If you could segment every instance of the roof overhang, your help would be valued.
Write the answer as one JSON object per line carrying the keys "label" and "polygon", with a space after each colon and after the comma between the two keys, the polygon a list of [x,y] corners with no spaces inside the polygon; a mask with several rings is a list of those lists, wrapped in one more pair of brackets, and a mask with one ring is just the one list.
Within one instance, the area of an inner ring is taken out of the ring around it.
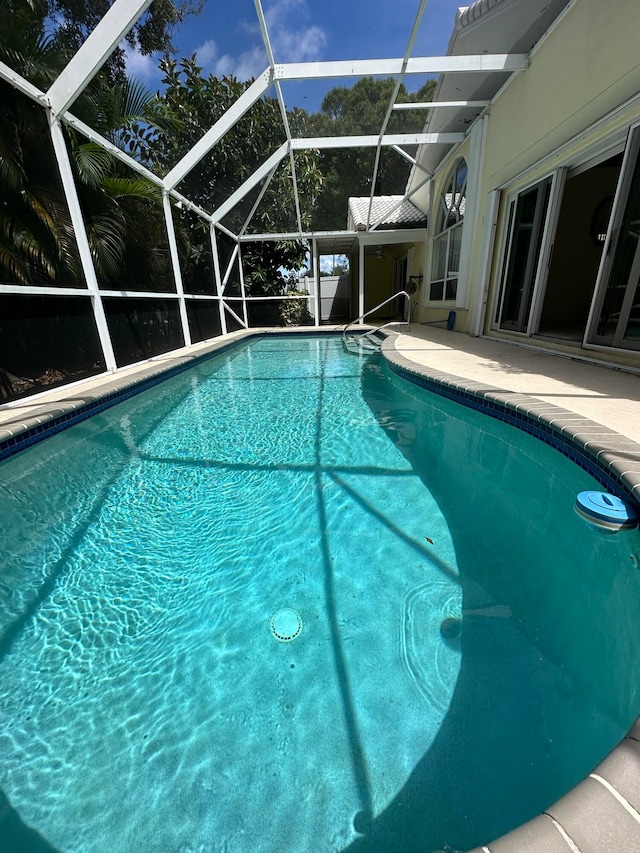
{"label": "roof overhang", "polygon": [[[528,54],[572,0],[477,0],[471,5],[459,10],[446,55],[457,56],[471,54]],[[431,133],[466,133],[471,125],[496,95],[515,71],[485,73],[481,70],[454,74],[446,71],[440,74],[432,102],[452,102],[460,105],[430,108],[424,131]],[[417,159],[424,168],[433,172],[451,149],[451,145],[437,143],[419,148]],[[418,178],[418,173],[409,180]]]}
{"label": "roof overhang", "polygon": [[357,251],[360,245],[364,246],[397,245],[425,241],[427,234],[427,228],[399,228],[386,230],[365,232],[349,231],[323,232],[308,232],[302,235],[295,232],[287,234],[271,234],[245,235],[238,238],[241,245],[257,241],[290,239],[295,240],[302,239],[308,242],[310,247],[315,244],[317,255],[350,255]]}

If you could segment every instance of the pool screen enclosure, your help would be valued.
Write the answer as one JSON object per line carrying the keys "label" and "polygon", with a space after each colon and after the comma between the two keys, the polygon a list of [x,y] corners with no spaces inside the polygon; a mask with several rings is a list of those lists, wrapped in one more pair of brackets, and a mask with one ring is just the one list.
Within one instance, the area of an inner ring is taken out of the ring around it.
{"label": "pool screen enclosure", "polygon": [[[372,215],[376,178],[383,148],[392,150],[424,173],[417,187],[404,196],[404,200],[429,181],[430,175],[416,160],[416,149],[426,145],[452,146],[464,139],[464,133],[388,132],[390,119],[408,105],[396,102],[404,79],[455,72],[466,74],[494,72],[503,77],[527,67],[528,55],[516,54],[429,57],[415,55],[415,45],[427,2],[419,1],[404,56],[394,59],[277,63],[267,21],[260,0],[255,0],[255,13],[268,65],[211,127],[204,127],[197,143],[164,175],[157,174],[73,113],[74,104],[114,51],[151,4],[151,0],[116,0],[46,91],[5,62],[0,62],[0,79],[46,112],[52,148],[76,240],[83,281],[81,288],[62,285],[0,283],[0,297],[85,297],[94,318],[100,355],[95,361],[101,370],[112,371],[123,365],[114,349],[108,313],[114,300],[141,300],[175,317],[175,333],[168,336],[163,351],[195,343],[192,318],[204,315],[197,302],[204,302],[209,313],[214,308],[218,316],[207,325],[206,338],[255,325],[246,307],[251,300],[310,299],[305,295],[248,297],[243,274],[243,250],[258,241],[306,240],[316,285],[312,301],[316,326],[320,321],[318,256],[324,251],[335,251],[336,245],[358,245],[363,259],[362,239],[375,233],[380,224]],[[161,193],[169,263],[170,292],[159,292],[151,281],[142,289],[139,284],[106,285],[100,282],[73,171],[65,126],[126,165]],[[296,170],[296,156],[299,152],[354,148],[371,150],[374,167],[369,204],[364,231],[306,231],[300,212],[300,198]],[[354,79],[365,77],[393,78],[393,91],[378,133],[356,136],[300,138],[291,131],[282,86],[301,81]],[[278,101],[283,124],[281,144],[225,198],[205,209],[182,192],[181,183],[266,95]],[[194,292],[185,275],[175,228],[176,211],[188,211],[209,236],[212,270],[207,292]],[[296,226],[289,232],[249,233],[248,226],[270,181],[284,163],[292,181]],[[238,211],[242,201],[248,209],[236,231],[229,228],[229,212]],[[459,101],[437,104],[441,107],[469,106],[480,112],[485,102]],[[431,103],[411,105],[427,114]],[[363,282],[361,278],[359,305],[363,305]],[[221,251],[221,239],[231,251]]]}

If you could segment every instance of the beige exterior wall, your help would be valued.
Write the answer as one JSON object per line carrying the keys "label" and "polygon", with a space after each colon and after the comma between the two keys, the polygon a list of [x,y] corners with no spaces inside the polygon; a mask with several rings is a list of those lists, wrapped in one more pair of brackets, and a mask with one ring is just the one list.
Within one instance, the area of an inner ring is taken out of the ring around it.
{"label": "beige exterior wall", "polygon": [[486,152],[484,180],[489,188],[501,186],[548,154],[574,138],[617,107],[636,95],[640,88],[640,9],[637,0],[614,0],[605,4],[599,0],[577,0],[533,54],[530,68],[513,79],[491,107]]}
{"label": "beige exterior wall", "polygon": [[[428,238],[426,246],[416,247],[413,254],[421,257],[422,263],[423,285],[416,311],[415,318],[417,322],[423,322],[445,321],[450,310],[456,310],[456,321],[455,328],[460,331],[469,331],[469,312],[463,308],[456,307],[455,301],[437,302],[430,302],[428,298],[432,264],[432,241]],[[429,233],[429,238],[433,237],[433,228],[438,216],[438,206],[440,202],[440,198],[453,167],[457,160],[462,156],[469,165],[470,151],[470,140],[468,139],[449,154],[445,159],[435,174],[431,182],[430,197],[430,205],[428,213]],[[466,239],[473,238],[473,226],[465,223],[464,229],[471,228],[471,233]],[[459,281],[459,286],[465,287],[464,282]]]}
{"label": "beige exterior wall", "polygon": [[[488,305],[490,309],[498,283],[503,230],[509,194],[548,175],[558,167],[575,165],[607,141],[623,140],[631,123],[640,119],[640,102],[621,108],[640,92],[640,16],[636,0],[618,0],[613,4],[604,4],[594,0],[577,0],[533,54],[530,68],[513,80],[490,107],[479,215],[475,227],[471,267],[478,270],[482,254],[482,220],[487,193],[494,189],[503,188],[493,259]],[[485,331],[491,326],[487,315]]]}
{"label": "beige exterior wall", "polygon": [[[598,0],[577,0],[533,52],[529,69],[513,78],[490,106],[483,165],[480,180],[478,208],[473,224],[470,249],[468,312],[457,310],[456,329],[469,331],[473,306],[479,301],[477,290],[481,285],[488,193],[496,189],[502,189],[496,233],[490,268],[490,281],[484,331],[489,331],[491,324],[490,312],[500,276],[502,239],[509,195],[545,177],[561,166],[573,167],[611,145],[625,141],[630,125],[640,121],[640,9],[637,0],[617,0],[609,4]],[[630,354],[607,359],[636,364],[640,357]],[[448,166],[437,173],[438,182],[447,178]],[[423,309],[421,317],[430,319],[428,309]],[[432,199],[437,197],[439,183],[433,190]],[[457,150],[465,154],[465,145]]]}

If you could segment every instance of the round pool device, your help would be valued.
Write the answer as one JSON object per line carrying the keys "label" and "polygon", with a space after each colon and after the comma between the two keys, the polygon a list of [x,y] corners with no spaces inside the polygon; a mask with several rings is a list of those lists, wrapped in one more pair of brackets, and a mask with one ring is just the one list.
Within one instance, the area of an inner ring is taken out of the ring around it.
{"label": "round pool device", "polygon": [[640,516],[638,509],[631,504],[611,494],[593,491],[584,491],[577,495],[575,507],[577,513],[583,518],[593,525],[612,531],[633,529],[638,523]]}
{"label": "round pool device", "polygon": [[289,642],[296,638],[300,633],[302,629],[302,620],[299,614],[294,610],[290,608],[284,608],[275,613],[272,617],[270,623],[270,629],[273,636],[280,642]]}

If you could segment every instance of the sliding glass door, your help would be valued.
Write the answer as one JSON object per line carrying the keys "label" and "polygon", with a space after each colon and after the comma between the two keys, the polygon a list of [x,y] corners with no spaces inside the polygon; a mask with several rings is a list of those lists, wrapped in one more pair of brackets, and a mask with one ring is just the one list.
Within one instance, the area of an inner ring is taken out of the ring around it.
{"label": "sliding glass door", "polygon": [[543,239],[549,228],[549,214],[555,175],[549,177],[523,191],[510,200],[509,204],[506,246],[499,298],[496,315],[496,325],[501,329],[515,332],[530,333],[531,310],[534,293],[539,285],[544,264]]}
{"label": "sliding glass door", "polygon": [[590,341],[597,344],[629,349],[640,349],[640,128],[636,128],[631,135],[626,153],[604,260],[600,270],[598,292],[592,319]]}

